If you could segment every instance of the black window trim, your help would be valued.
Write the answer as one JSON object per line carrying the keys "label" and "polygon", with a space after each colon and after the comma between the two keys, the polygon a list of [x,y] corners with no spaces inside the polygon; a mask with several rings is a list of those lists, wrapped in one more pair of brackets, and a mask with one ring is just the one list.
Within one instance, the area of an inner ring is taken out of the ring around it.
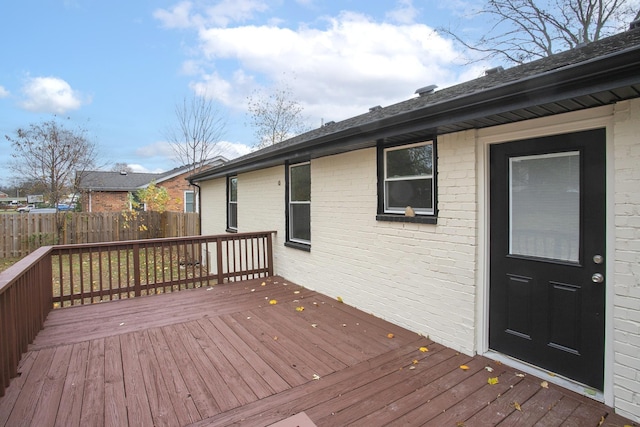
{"label": "black window trim", "polygon": [[238,175],[230,175],[226,177],[226,219],[227,217],[226,225],[226,231],[230,233],[238,233],[238,223],[237,225],[238,220],[237,216],[238,212],[238,204],[237,200],[235,201],[236,207],[236,226],[232,227],[230,224],[230,204],[232,203],[230,199],[231,195],[231,184],[230,186],[231,179],[236,178],[236,192],[237,190],[237,183]]}
{"label": "black window trim", "polygon": [[[437,210],[438,183],[437,176],[438,170],[437,139],[435,135],[429,138],[412,139],[392,144],[384,144],[384,140],[378,140],[376,145],[377,153],[377,196],[378,198],[376,220],[381,221],[409,223],[437,224],[438,208]],[[427,142],[432,142],[433,168],[433,200],[434,206],[432,214],[417,213],[413,217],[398,213],[386,213],[384,208],[385,186],[385,149],[413,145]]]}
{"label": "black window trim", "polygon": [[291,162],[287,160],[285,163],[285,224],[286,236],[284,246],[305,251],[310,253],[311,247],[311,242],[308,243],[299,241],[291,240],[290,231],[290,167],[305,164],[311,164],[310,160],[306,160]]}

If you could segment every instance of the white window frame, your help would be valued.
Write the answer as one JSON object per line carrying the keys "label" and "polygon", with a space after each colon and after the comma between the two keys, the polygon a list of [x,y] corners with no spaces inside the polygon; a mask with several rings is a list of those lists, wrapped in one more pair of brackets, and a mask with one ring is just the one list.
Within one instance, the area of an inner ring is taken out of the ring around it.
{"label": "white window frame", "polygon": [[[435,182],[435,145],[433,140],[410,144],[396,146],[383,149],[383,161],[384,165],[383,178],[384,179],[383,188],[384,195],[383,200],[383,209],[384,213],[393,214],[405,214],[405,207],[389,207],[389,197],[387,183],[401,181],[424,180],[431,179],[431,209],[411,207],[417,215],[431,216],[435,216],[435,195],[436,191]],[[394,151],[403,150],[426,145],[432,145],[432,173],[429,175],[423,175],[407,176],[392,178],[388,178],[387,169],[387,153]]]}
{"label": "white window frame", "polygon": [[[291,177],[291,173],[294,168],[309,165],[310,169],[310,162],[301,162],[303,163],[290,164],[287,171],[288,175],[288,181],[289,185],[288,194],[288,203],[287,210],[289,227],[288,232],[288,241],[310,246],[311,242],[309,238],[309,240],[293,237],[293,220],[292,205],[309,205],[309,209],[310,211],[311,200],[305,201],[292,201],[292,195],[293,191],[291,191],[293,185]],[[310,233],[310,227],[311,225],[309,221],[309,235]],[[310,195],[311,188],[309,188],[309,193]]]}
{"label": "white window frame", "polygon": [[[237,175],[235,176],[229,176],[227,179],[227,227],[229,230],[238,231],[238,199],[237,201],[238,193],[237,195],[238,187],[238,179]],[[235,179],[236,191],[236,200],[232,200],[231,181]],[[231,211],[231,205],[235,205],[235,225],[231,225],[231,220],[232,216]]]}
{"label": "white window frame", "polygon": [[[191,190],[185,190],[183,193],[183,210],[185,213],[188,212],[197,212],[197,201],[195,195],[195,191]],[[192,194],[193,198],[192,202],[193,206],[193,211],[187,211],[187,194]]]}

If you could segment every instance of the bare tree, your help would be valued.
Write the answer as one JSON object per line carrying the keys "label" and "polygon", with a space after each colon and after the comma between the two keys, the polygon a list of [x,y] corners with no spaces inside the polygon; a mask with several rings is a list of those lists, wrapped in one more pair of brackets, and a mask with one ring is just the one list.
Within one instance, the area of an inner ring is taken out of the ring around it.
{"label": "bare tree", "polygon": [[489,19],[492,25],[489,31],[476,41],[468,41],[450,29],[439,30],[453,37],[467,48],[480,53],[483,60],[496,58],[519,64],[578,46],[624,30],[634,18],[640,15],[634,8],[631,0],[488,0],[483,9],[477,12],[480,17]]}
{"label": "bare tree", "polygon": [[[199,172],[207,167],[207,161],[218,153],[217,145],[224,133],[226,126],[226,118],[210,99],[205,94],[201,96],[195,94],[190,98],[183,98],[182,102],[175,105],[176,122],[174,126],[168,128],[165,135],[179,161],[184,165],[188,167],[188,171],[192,174]],[[198,199],[199,187],[193,186],[194,201]]]}
{"label": "bare tree", "polygon": [[[13,149],[11,166],[16,176],[30,181],[45,188],[45,197],[52,206],[57,206],[59,202],[70,195],[76,195],[77,186],[76,177],[81,177],[83,172],[94,166],[97,152],[97,148],[94,142],[90,141],[85,128],[68,129],[56,118],[49,121],[30,125],[27,129],[17,129],[15,137],[5,136],[12,145]],[[58,234],[60,233],[63,223],[62,215],[57,215]]]}
{"label": "bare tree", "polygon": [[254,147],[258,148],[262,148],[279,143],[291,137],[308,130],[302,113],[304,108],[294,99],[291,88],[287,85],[283,83],[271,92],[267,94],[257,91],[247,99],[251,123],[254,128],[257,141]]}
{"label": "bare tree", "polygon": [[111,171],[114,172],[122,172],[133,173],[133,170],[127,163],[123,162],[117,162],[112,166]]}
{"label": "bare tree", "polygon": [[216,106],[213,101],[205,96],[194,95],[190,98],[185,98],[175,106],[176,121],[175,125],[167,129],[165,136],[170,143],[177,158],[184,165],[189,166],[192,173],[196,173],[206,167],[206,161],[217,154],[217,145],[226,130],[226,118]]}

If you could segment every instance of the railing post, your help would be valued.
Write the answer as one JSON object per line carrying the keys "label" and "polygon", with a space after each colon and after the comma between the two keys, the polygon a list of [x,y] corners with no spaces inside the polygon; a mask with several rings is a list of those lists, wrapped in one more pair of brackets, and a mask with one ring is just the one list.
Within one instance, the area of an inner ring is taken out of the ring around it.
{"label": "railing post", "polygon": [[268,233],[267,234],[267,249],[268,255],[267,253],[268,259],[268,273],[269,277],[274,275],[273,256],[273,248],[272,250],[273,242],[272,233],[270,232]]}
{"label": "railing post", "polygon": [[141,296],[141,283],[140,260],[140,251],[138,243],[133,243],[133,253],[134,275],[134,288],[135,296],[137,297]]}
{"label": "railing post", "polygon": [[222,240],[219,236],[216,240],[217,264],[217,284],[222,284],[224,275],[223,274],[222,248]]}

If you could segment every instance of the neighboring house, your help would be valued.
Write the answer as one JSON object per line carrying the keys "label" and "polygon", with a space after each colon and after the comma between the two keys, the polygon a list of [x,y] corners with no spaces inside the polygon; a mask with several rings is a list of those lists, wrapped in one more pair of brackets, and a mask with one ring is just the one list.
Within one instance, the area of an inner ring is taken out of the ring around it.
{"label": "neighboring house", "polygon": [[615,407],[619,413],[640,422],[640,28],[508,70],[495,69],[474,80],[437,91],[424,88],[417,97],[305,133],[194,176],[191,180],[201,186],[202,234],[274,230],[275,271],[286,278],[405,327],[466,354],[482,354],[582,392]]}
{"label": "neighboring house", "polygon": [[[129,207],[129,193],[135,195],[137,190],[147,187],[152,181],[159,187],[166,188],[169,195],[169,200],[166,210],[176,212],[199,212],[199,203],[196,196],[196,188],[187,181],[192,169],[188,166],[184,166],[162,173],[136,173],[124,171],[119,172],[107,171],[87,171],[82,173],[79,186],[82,193],[81,200],[82,210],[86,212],[118,212]],[[224,157],[218,156],[207,163],[207,167],[217,167],[227,161]]]}

